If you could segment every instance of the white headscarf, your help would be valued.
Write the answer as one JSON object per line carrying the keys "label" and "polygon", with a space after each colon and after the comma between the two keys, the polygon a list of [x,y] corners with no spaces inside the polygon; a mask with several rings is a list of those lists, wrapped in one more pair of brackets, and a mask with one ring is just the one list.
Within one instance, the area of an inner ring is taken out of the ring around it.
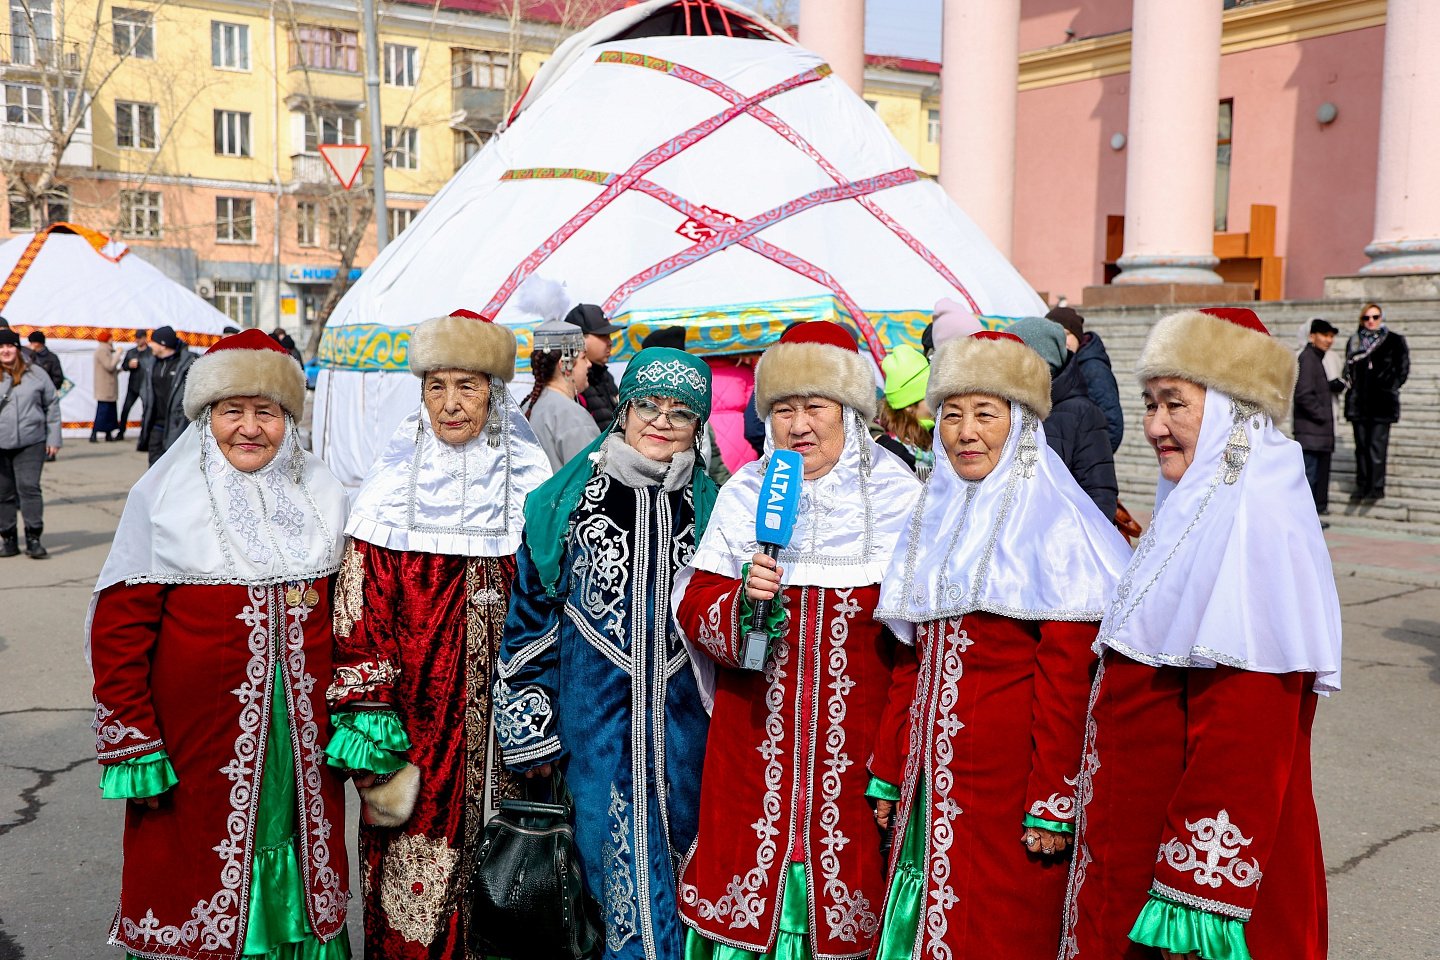
{"label": "white headscarf", "polygon": [[[824,477],[802,481],[800,506],[790,546],[780,552],[778,559],[786,586],[853,587],[879,583],[884,576],[896,544],[921,488],[919,482],[902,461],[873,442],[858,412],[843,406],[844,444],[839,461]],[[738,579],[742,568],[758,550],[755,527],[759,491],[773,446],[767,417],[767,455],[742,467],[721,489],[703,539],[690,563],[691,567]],[[687,579],[677,582],[677,605]]]}
{"label": "white headscarf", "polygon": [[1097,643],[1151,666],[1212,667],[1218,664],[1265,673],[1314,672],[1316,692],[1326,693],[1340,689],[1341,616],[1332,567],[1304,474],[1300,447],[1277,430],[1269,417],[1215,389],[1207,389],[1204,413],[1194,459],[1177,484],[1160,478],[1151,526],[1142,539],[1102,623]]}
{"label": "white headscarf", "polygon": [[473,557],[507,556],[516,553],[522,540],[524,498],[553,474],[547,457],[504,383],[492,376],[489,413],[486,426],[479,436],[459,448],[437,438],[423,405],[401,422],[389,443],[371,467],[357,495],[345,533],[353,538],[397,551]]}
{"label": "white headscarf", "polygon": [[980,481],[966,481],[956,473],[935,432],[936,464],[884,577],[877,616],[902,639],[912,643],[915,624],[981,611],[1027,621],[1099,621],[1130,556],[1130,549],[1111,521],[1105,518],[1048,445],[1037,417],[1020,404],[1010,403],[1011,426],[997,465]]}
{"label": "white headscarf", "polygon": [[[119,583],[268,585],[330,576],[340,567],[346,504],[345,491],[321,460],[300,448],[294,424],[288,416],[279,452],[267,466],[249,473],[234,468],[224,456],[210,430],[208,409],[132,487],[93,594]],[[85,627],[87,660],[95,597]]]}

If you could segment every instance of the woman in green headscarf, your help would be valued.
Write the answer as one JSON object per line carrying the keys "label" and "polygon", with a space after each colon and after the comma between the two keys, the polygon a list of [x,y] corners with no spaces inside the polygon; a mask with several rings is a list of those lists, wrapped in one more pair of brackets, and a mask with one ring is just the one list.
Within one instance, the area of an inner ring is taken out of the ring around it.
{"label": "woman in green headscarf", "polygon": [[698,441],[712,405],[709,367],[678,349],[648,348],[627,366],[619,388],[619,405],[611,427],[527,498],[525,535],[494,686],[496,729],[505,762],[511,769],[545,775],[558,763],[575,801],[576,839],[589,891],[601,904],[606,960],[681,960],[685,940],[675,901],[675,866],[696,837],[700,771],[709,722],[668,604],[674,577],[688,562],[709,518],[717,489],[697,463]]}

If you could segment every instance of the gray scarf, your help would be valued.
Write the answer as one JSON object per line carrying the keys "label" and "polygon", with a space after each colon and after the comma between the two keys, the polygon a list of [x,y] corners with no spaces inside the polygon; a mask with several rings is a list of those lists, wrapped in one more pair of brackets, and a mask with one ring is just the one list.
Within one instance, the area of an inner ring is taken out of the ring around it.
{"label": "gray scarf", "polygon": [[632,489],[663,484],[666,493],[681,490],[689,484],[695,461],[695,453],[690,450],[680,451],[668,462],[652,460],[630,446],[619,433],[611,433],[603,442],[600,450],[604,472]]}

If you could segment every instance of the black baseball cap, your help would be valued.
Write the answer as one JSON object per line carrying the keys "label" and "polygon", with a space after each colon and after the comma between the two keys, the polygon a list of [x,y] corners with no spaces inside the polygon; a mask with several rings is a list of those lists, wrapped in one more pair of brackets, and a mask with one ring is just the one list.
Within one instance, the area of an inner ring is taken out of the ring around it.
{"label": "black baseball cap", "polygon": [[597,305],[582,303],[571,309],[564,319],[568,323],[578,326],[584,333],[602,336],[607,336],[620,331],[625,328],[609,322],[605,316],[601,307]]}
{"label": "black baseball cap", "polygon": [[1309,331],[1311,335],[1318,334],[1336,334],[1339,332],[1338,328],[1322,318],[1314,318],[1311,322]]}

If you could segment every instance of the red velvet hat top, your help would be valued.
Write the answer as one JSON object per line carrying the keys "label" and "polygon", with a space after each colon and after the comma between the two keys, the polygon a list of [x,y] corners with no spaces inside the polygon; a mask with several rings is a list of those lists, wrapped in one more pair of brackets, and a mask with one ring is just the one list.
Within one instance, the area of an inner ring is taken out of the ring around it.
{"label": "red velvet hat top", "polygon": [[467,309],[462,308],[454,311],[449,315],[450,317],[477,320],[489,323],[493,320],[483,315]]}
{"label": "red velvet hat top", "polygon": [[206,351],[206,356],[229,350],[271,350],[289,356],[288,351],[270,336],[255,328],[250,328],[220,339]]}
{"label": "red velvet hat top", "polygon": [[1011,341],[1025,345],[1024,340],[1014,334],[1003,331],[981,330],[971,335],[972,338],[978,340],[1001,341]]}
{"label": "red velvet hat top", "polygon": [[801,322],[790,327],[781,336],[779,343],[818,343],[837,347],[859,354],[858,344],[853,335],[839,324],[825,320]]}
{"label": "red velvet hat top", "polygon": [[1245,308],[1212,307],[1214,308],[1202,308],[1199,312],[1222,319],[1239,326],[1269,336],[1269,332],[1252,309]]}

